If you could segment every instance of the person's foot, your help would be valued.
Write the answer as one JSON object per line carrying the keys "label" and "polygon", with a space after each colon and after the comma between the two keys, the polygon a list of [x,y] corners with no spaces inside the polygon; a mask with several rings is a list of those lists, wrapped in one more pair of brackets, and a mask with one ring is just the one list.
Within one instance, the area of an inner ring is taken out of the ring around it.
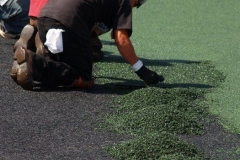
{"label": "person's foot", "polygon": [[14,52],[19,46],[25,47],[23,48],[29,49],[33,51],[37,50],[36,49],[35,42],[36,29],[31,25],[29,24],[25,26],[22,31],[20,35],[20,38],[19,39],[15,44],[13,48]]}
{"label": "person's foot", "polygon": [[11,70],[10,75],[14,81],[24,89],[28,90],[32,90],[34,84],[32,74],[33,74],[32,63],[32,56],[30,51],[20,46],[15,50],[14,56],[14,60],[13,65]]}
{"label": "person's foot", "polygon": [[20,35],[19,34],[15,34],[8,32],[6,32],[4,28],[2,28],[4,27],[0,25],[0,34],[3,38],[14,39],[20,38],[19,37]]}

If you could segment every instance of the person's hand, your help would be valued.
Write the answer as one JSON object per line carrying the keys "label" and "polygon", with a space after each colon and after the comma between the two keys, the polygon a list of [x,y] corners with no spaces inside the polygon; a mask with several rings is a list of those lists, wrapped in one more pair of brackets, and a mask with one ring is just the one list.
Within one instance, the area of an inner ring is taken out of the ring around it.
{"label": "person's hand", "polygon": [[140,78],[141,79],[148,85],[153,84],[155,84],[159,82],[163,82],[164,81],[164,77],[161,75],[159,75],[155,72],[147,68],[143,65],[139,70],[135,72]]}

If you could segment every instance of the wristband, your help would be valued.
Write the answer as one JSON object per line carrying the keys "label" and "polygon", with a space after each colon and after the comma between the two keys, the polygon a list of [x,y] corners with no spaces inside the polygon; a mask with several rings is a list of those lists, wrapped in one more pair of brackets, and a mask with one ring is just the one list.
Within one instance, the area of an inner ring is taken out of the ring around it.
{"label": "wristband", "polygon": [[132,68],[135,72],[139,70],[143,65],[142,61],[138,60],[135,64],[131,66]]}

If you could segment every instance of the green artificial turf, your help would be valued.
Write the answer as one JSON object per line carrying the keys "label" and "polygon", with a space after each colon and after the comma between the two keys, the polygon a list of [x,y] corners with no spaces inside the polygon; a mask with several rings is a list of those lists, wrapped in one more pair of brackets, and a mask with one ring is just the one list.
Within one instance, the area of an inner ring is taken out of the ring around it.
{"label": "green artificial turf", "polygon": [[150,159],[154,159],[171,160],[175,159],[190,160],[200,160],[201,158],[199,155],[198,150],[193,146],[183,141],[182,141],[174,135],[166,132],[161,132],[159,133],[150,133],[132,140],[127,141],[117,145],[111,146],[105,148],[106,151],[111,153],[111,155],[115,158],[123,160],[129,160]]}
{"label": "green artificial turf", "polygon": [[149,132],[155,132],[167,131],[171,133],[188,134],[200,134],[202,129],[202,124],[200,123],[203,119],[205,110],[205,106],[201,106],[198,99],[203,99],[203,93],[201,90],[192,88],[190,89],[169,89],[149,88],[146,89],[141,89],[120,97],[116,100],[114,106],[118,107],[117,108],[117,112],[112,115],[108,116],[106,121],[110,124],[110,128],[119,132],[124,132],[128,133],[132,135],[140,135],[145,134]]}
{"label": "green artificial turf", "polygon": [[[95,74],[97,82],[111,88],[121,96],[115,99],[111,108],[116,111],[106,116],[106,122],[105,127],[118,132],[131,135],[132,139],[123,143],[105,148],[111,155],[117,159],[199,159],[201,154],[191,145],[177,138],[177,134],[191,134],[196,135],[202,133],[202,121],[208,113],[215,115],[223,126],[234,133],[240,133],[240,110],[239,106],[240,102],[239,96],[240,90],[238,86],[240,72],[239,68],[240,58],[239,50],[240,34],[239,29],[240,1],[236,0],[223,1],[213,0],[209,1],[205,0],[200,1],[196,0],[174,0],[170,1],[164,0],[151,0],[138,9],[134,9],[134,13],[133,34],[131,38],[137,54],[147,67],[154,70],[159,73],[163,74],[166,79],[164,83],[155,85],[147,88],[143,87],[137,87],[144,84],[135,74],[122,58],[119,54],[109,34],[100,37],[103,43],[104,57],[103,61],[96,63],[97,72]],[[239,147],[226,152],[233,152],[239,155]],[[180,152],[180,148],[184,148],[183,152]],[[167,144],[173,146],[167,148]]]}
{"label": "green artificial turf", "polygon": [[[131,38],[137,53],[148,66],[153,66],[157,67],[162,65],[165,61],[169,62],[176,61],[184,63],[184,61],[212,61],[215,66],[226,75],[226,80],[218,90],[208,95],[209,101],[214,102],[210,107],[211,113],[217,116],[224,127],[235,133],[240,133],[240,110],[239,106],[240,102],[240,90],[239,86],[240,72],[239,68],[240,62],[240,56],[239,52],[240,48],[240,34],[239,29],[240,23],[239,19],[240,11],[240,1],[236,0],[221,1],[217,0],[180,0],[174,0],[170,1],[164,0],[151,0],[138,9],[134,9],[133,18],[133,34]],[[104,49],[108,53],[104,56],[118,60],[122,58],[112,56],[115,52],[118,56],[118,52],[110,39],[110,35],[107,34],[101,37],[104,43]],[[114,65],[114,61],[109,63],[110,69]],[[176,76],[181,75],[181,70],[179,73],[173,72]]]}
{"label": "green artificial turf", "polygon": [[210,107],[211,113],[217,116],[225,128],[235,133],[240,133],[240,107],[239,109],[240,100],[239,96],[240,92],[239,84],[240,72],[239,68],[240,64],[240,56],[239,52],[240,48],[240,34],[239,29],[240,23],[239,19],[240,11],[240,1],[236,0],[221,1],[217,0],[207,1],[209,0],[175,0],[171,1],[161,0],[150,0],[140,9],[134,11],[134,33],[132,39],[136,47],[136,50],[138,54],[145,58],[153,57],[160,60],[198,60],[209,60],[213,62],[217,69],[223,71],[226,76],[226,80],[218,90],[208,95],[209,101],[214,102]]}

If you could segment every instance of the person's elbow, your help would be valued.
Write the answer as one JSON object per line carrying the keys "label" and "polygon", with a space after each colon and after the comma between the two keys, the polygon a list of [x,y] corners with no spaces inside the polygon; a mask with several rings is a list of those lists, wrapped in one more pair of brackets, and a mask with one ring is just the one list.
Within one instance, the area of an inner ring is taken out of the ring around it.
{"label": "person's elbow", "polygon": [[115,30],[114,32],[114,36],[115,42],[117,46],[125,46],[129,44],[130,42],[127,32],[127,30]]}

